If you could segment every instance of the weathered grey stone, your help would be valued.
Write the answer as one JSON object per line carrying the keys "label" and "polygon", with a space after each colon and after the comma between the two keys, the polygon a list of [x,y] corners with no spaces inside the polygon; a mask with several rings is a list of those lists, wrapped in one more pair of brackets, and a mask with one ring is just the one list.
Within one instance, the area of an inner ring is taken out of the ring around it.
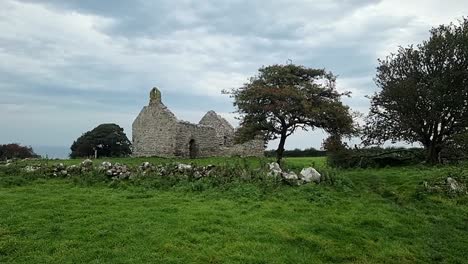
{"label": "weathered grey stone", "polygon": [[309,168],[304,168],[300,173],[300,179],[308,183],[314,181],[312,182],[320,183],[321,179],[321,174],[311,167],[307,167]]}
{"label": "weathered grey stone", "polygon": [[156,88],[152,88],[150,95],[150,101],[149,105],[144,107],[133,123],[132,127],[133,135],[133,156],[185,157],[186,158],[217,156],[264,156],[264,140],[260,138],[242,144],[234,145],[233,140],[235,131],[228,121],[218,115],[213,111],[209,111],[201,120],[198,125],[187,122],[178,120],[174,114],[162,103],[160,91]]}
{"label": "weathered grey stone", "polygon": [[81,166],[85,168],[89,168],[92,167],[93,163],[93,161],[89,159],[84,160],[82,163],[81,161]]}
{"label": "weathered grey stone", "polygon": [[68,171],[71,173],[75,173],[80,171],[80,168],[76,165],[72,165],[68,167],[67,170]]}
{"label": "weathered grey stone", "polygon": [[282,172],[282,177],[287,180],[297,180],[299,179],[296,173],[292,172],[284,172],[283,174]]}
{"label": "weathered grey stone", "polygon": [[25,167],[24,170],[25,171],[29,173],[34,172],[40,169],[40,167],[32,166],[29,165]]}
{"label": "weathered grey stone", "polygon": [[143,162],[141,166],[140,167],[145,170],[152,168],[151,167],[151,163],[149,162]]}
{"label": "weathered grey stone", "polygon": [[108,169],[112,168],[112,163],[107,161],[104,161],[104,163],[103,161],[99,167],[99,170],[110,170]]}
{"label": "weathered grey stone", "polygon": [[271,176],[279,176],[283,173],[282,169],[281,169],[279,164],[275,162],[273,162],[268,164],[269,168],[269,172],[268,175]]}
{"label": "weathered grey stone", "polygon": [[454,179],[450,177],[449,176],[446,180],[447,186],[449,187],[450,191],[454,192],[458,192],[462,190],[462,189],[458,182]]}
{"label": "weathered grey stone", "polygon": [[187,164],[179,164],[177,165],[178,167],[179,172],[184,172],[192,170],[192,166]]}

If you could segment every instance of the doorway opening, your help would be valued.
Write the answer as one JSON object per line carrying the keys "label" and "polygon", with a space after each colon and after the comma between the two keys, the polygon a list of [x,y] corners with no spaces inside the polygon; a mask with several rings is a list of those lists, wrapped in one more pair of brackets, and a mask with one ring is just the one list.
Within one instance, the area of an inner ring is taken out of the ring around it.
{"label": "doorway opening", "polygon": [[196,143],[194,139],[191,139],[189,143],[189,157],[192,159],[196,158],[198,153],[196,152],[198,151],[197,148]]}

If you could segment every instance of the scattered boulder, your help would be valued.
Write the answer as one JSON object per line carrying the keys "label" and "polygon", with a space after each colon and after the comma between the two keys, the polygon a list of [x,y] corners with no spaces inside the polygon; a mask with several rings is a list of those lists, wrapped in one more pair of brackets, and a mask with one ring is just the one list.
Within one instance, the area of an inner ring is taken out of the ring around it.
{"label": "scattered boulder", "polygon": [[190,171],[192,170],[192,166],[191,165],[179,163],[177,166],[178,171],[181,172],[185,172]]}
{"label": "scattered boulder", "polygon": [[454,192],[458,192],[462,191],[463,188],[460,185],[456,180],[450,177],[449,176],[446,180],[447,187],[448,187],[450,191]]}
{"label": "scattered boulder", "polygon": [[288,183],[292,185],[300,185],[300,183],[298,175],[294,172],[283,172],[281,175],[284,180]]}
{"label": "scattered boulder", "polygon": [[152,168],[152,164],[149,162],[144,162],[140,165],[139,169],[140,167],[140,170],[144,171],[148,170]]}
{"label": "scattered boulder", "polygon": [[290,180],[288,181],[295,180],[299,180],[299,179],[298,175],[294,172],[285,172],[281,174],[283,175],[281,176],[286,180]]}
{"label": "scattered boulder", "polygon": [[112,168],[112,163],[107,161],[104,161],[104,163],[103,161],[99,167],[99,170],[104,171],[108,170]]}
{"label": "scattered boulder", "polygon": [[93,166],[93,161],[89,159],[84,160],[82,163],[81,161],[81,166],[85,168],[89,168]]}
{"label": "scattered boulder", "polygon": [[450,195],[457,194],[468,194],[466,183],[462,180],[458,180],[452,177],[446,177],[448,178],[443,179],[433,182],[430,183],[426,181],[423,182],[423,185],[426,190],[427,191],[431,193],[445,193]]}
{"label": "scattered boulder", "polygon": [[[143,162],[138,168],[140,172],[144,175],[148,174],[149,173],[156,170],[156,166],[155,168],[150,162]],[[162,166],[158,166],[157,169],[160,173]]]}
{"label": "scattered boulder", "polygon": [[273,162],[268,164],[268,175],[276,177],[280,176],[284,180],[290,184],[299,185],[302,183],[308,183],[313,182],[320,183],[321,179],[321,175],[318,171],[311,167],[304,168],[299,175],[291,171],[289,172],[283,171],[278,163]]}
{"label": "scattered boulder", "polygon": [[69,173],[76,173],[80,172],[80,167],[76,165],[72,165],[68,167],[67,170]]}
{"label": "scattered boulder", "polygon": [[268,175],[271,176],[276,176],[274,177],[280,176],[283,172],[279,164],[275,162],[268,164],[269,168],[269,172]]}
{"label": "scattered boulder", "polygon": [[40,166],[36,166],[28,165],[30,166],[26,166],[24,169],[24,171],[29,172],[27,173],[35,172],[41,168]]}
{"label": "scattered boulder", "polygon": [[309,168],[304,168],[300,173],[300,179],[307,183],[311,182],[320,183],[321,179],[321,174],[316,170],[312,167],[307,167]]}

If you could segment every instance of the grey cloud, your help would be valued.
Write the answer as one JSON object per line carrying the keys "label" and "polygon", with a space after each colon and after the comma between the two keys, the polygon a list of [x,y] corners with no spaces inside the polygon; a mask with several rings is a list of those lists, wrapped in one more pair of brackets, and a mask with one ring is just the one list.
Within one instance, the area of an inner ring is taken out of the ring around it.
{"label": "grey cloud", "polygon": [[[379,7],[382,1],[367,0],[271,1],[249,1],[245,0],[223,1],[166,0],[156,1],[34,0],[6,0],[3,5],[15,8],[0,8],[0,106],[11,110],[8,120],[12,120],[17,115],[23,123],[7,133],[0,131],[0,138],[14,139],[16,132],[30,125],[42,132],[55,123],[71,127],[60,131],[61,143],[72,139],[76,130],[80,133],[97,122],[116,120],[128,130],[134,116],[147,102],[148,89],[158,85],[163,92],[166,104],[175,112],[194,118],[195,113],[213,109],[219,112],[233,112],[231,99],[220,95],[221,88],[233,88],[242,84],[263,65],[284,63],[289,59],[309,67],[325,68],[338,75],[339,88],[354,90],[353,98],[344,100],[354,109],[365,110],[369,102],[363,96],[376,90],[372,80],[379,55],[388,53],[387,49],[414,39],[409,38],[429,29],[420,19],[419,15],[392,13]],[[317,147],[321,139],[305,140],[306,134],[300,134],[288,147]],[[25,113],[20,111],[24,105],[38,106],[38,111]],[[72,124],[74,119],[85,118],[94,115],[92,119]],[[27,136],[28,144],[35,144],[33,136]],[[32,9],[22,12],[24,2]],[[0,123],[6,122],[7,118],[1,116]],[[54,130],[48,140],[54,140]],[[53,108],[40,108],[42,104]]]}
{"label": "grey cloud", "polygon": [[222,1],[215,0],[203,1],[188,0],[182,1],[161,0],[157,1],[131,1],[119,0],[110,2],[88,0],[84,1],[76,0],[65,1],[57,0],[20,0],[25,2],[36,3],[42,3],[55,8],[98,15],[114,19],[116,23],[107,28],[100,29],[111,35],[121,35],[129,37],[140,36],[163,36],[175,31],[200,29],[212,34],[243,36],[253,36],[258,38],[275,39],[298,39],[303,37],[303,28],[305,24],[315,20],[314,26],[317,31],[326,30],[328,24],[356,10],[369,5],[377,4],[381,0],[369,0],[301,1],[297,0],[291,1],[252,1],[244,0]]}

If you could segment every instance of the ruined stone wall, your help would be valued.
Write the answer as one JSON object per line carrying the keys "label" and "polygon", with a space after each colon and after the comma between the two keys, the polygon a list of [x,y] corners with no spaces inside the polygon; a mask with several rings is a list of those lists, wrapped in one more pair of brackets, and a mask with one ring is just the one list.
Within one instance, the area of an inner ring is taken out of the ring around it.
{"label": "ruined stone wall", "polygon": [[203,157],[218,156],[220,152],[219,146],[221,142],[220,141],[216,134],[216,130],[212,127],[194,124],[187,122],[178,122],[177,136],[176,139],[176,156],[181,157],[187,158],[191,157],[190,149],[191,141],[195,150],[195,157]]}
{"label": "ruined stone wall", "polygon": [[133,123],[132,129],[133,135],[133,156],[150,156],[173,157],[175,153],[176,143],[176,136],[178,128],[178,122],[174,114],[167,109],[162,103],[152,103],[148,106],[145,106]]}
{"label": "ruined stone wall", "polygon": [[205,116],[200,120],[199,124],[212,127],[215,129],[217,138],[219,139],[220,145],[221,146],[228,146],[233,145],[233,141],[234,129],[228,121],[213,111],[210,111],[205,114]]}
{"label": "ruined stone wall", "polygon": [[144,107],[134,122],[132,127],[133,133],[133,156],[185,157],[183,158],[195,157],[226,156],[264,156],[264,140],[255,140],[244,143],[245,144],[234,145],[233,140],[235,131],[228,121],[215,113],[214,111],[210,111],[203,117],[198,125],[187,122],[177,120],[176,116],[162,103],[160,90],[153,88],[150,94],[150,100],[149,105]]}
{"label": "ruined stone wall", "polygon": [[241,144],[237,144],[227,147],[222,147],[221,150],[221,156],[231,156],[252,157],[263,157],[264,155],[265,148],[265,144],[264,140],[260,139],[255,139]]}

